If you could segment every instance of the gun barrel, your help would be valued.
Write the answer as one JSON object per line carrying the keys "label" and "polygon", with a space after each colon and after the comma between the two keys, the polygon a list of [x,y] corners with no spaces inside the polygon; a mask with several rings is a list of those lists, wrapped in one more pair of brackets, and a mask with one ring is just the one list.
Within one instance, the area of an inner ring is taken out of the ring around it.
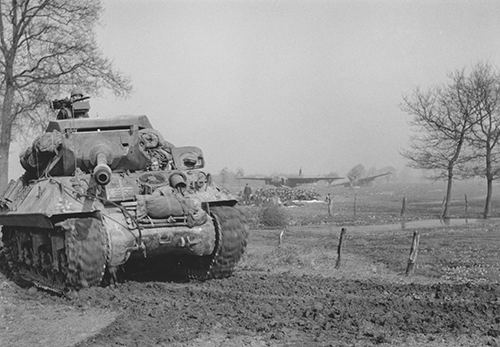
{"label": "gun barrel", "polygon": [[111,178],[112,171],[107,162],[107,153],[103,151],[97,153],[96,158],[97,165],[94,168],[93,172],[94,178],[98,184],[102,185],[106,185],[110,182]]}
{"label": "gun barrel", "polygon": [[90,96],[86,96],[76,99],[72,100],[72,104],[73,103],[86,100],[90,99]]}

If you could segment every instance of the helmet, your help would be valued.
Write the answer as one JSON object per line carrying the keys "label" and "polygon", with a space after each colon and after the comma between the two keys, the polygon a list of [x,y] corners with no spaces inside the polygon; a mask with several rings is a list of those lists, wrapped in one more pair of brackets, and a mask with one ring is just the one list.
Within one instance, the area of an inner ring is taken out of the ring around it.
{"label": "helmet", "polygon": [[73,89],[75,90],[72,90],[71,95],[72,99],[74,97],[83,97],[83,93],[78,89]]}

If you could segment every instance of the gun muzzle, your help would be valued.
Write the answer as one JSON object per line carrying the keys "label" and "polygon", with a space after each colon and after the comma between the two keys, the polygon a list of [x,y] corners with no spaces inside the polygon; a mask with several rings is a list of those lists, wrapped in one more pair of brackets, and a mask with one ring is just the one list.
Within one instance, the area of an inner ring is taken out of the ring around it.
{"label": "gun muzzle", "polygon": [[97,164],[94,169],[93,172],[94,178],[98,184],[103,185],[107,185],[110,181],[112,172],[110,167],[108,166],[106,153],[102,152],[99,152],[96,157],[96,160]]}

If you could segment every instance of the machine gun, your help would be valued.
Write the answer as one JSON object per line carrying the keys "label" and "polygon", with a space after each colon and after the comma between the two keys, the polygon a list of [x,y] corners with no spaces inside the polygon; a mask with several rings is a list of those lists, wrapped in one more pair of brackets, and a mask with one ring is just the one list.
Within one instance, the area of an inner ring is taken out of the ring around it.
{"label": "machine gun", "polygon": [[58,99],[51,101],[50,106],[51,104],[51,109],[55,110],[59,110],[65,108],[71,108],[74,103],[90,99],[89,95],[84,97],[73,100],[68,99],[70,98]]}
{"label": "machine gun", "polygon": [[88,96],[83,97],[72,100],[68,98],[60,99],[53,100],[50,105],[53,110],[59,110],[57,115],[57,119],[77,118],[84,117],[88,117],[88,112],[90,108],[90,104],[87,100],[91,98]]}

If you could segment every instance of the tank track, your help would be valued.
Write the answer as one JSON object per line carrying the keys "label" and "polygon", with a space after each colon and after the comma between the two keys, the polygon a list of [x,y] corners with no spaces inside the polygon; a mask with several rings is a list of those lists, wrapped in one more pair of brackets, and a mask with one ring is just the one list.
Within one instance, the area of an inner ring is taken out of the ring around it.
{"label": "tank track", "polygon": [[[105,273],[109,247],[107,236],[100,220],[96,218],[72,218],[57,224],[56,230],[25,228],[4,228],[3,233],[4,253],[10,274],[16,278],[21,278],[32,283],[37,287],[59,293],[64,293],[71,289],[78,289],[101,284]],[[42,244],[34,243],[36,239],[43,239]],[[52,238],[59,238],[59,243],[54,243]],[[53,244],[58,244],[57,250],[52,249]]]}
{"label": "tank track", "polygon": [[[4,254],[11,274],[31,282],[42,289],[47,289],[60,293],[64,293],[70,289],[78,289],[102,284],[106,279],[106,265],[108,261],[110,247],[108,235],[100,220],[96,218],[72,218],[56,224],[56,230],[18,228],[4,228],[3,232]],[[210,212],[216,231],[216,243],[213,253],[208,256],[186,256],[181,258],[173,257],[170,263],[175,276],[179,275],[190,280],[202,281],[214,278],[223,278],[228,277],[232,274],[237,263],[241,259],[247,244],[248,228],[243,214],[234,207],[224,206],[210,208]],[[33,243],[34,235],[42,234],[49,239],[55,235],[64,236],[61,246],[55,253],[51,248],[51,242],[45,243],[39,247],[37,257],[33,257],[34,250]],[[58,271],[55,270],[53,254],[57,254],[56,262]],[[162,259],[162,269],[168,263],[167,259]]]}
{"label": "tank track", "polygon": [[183,259],[180,265],[183,267],[188,279],[202,281],[214,278],[224,278],[228,277],[232,274],[237,263],[241,258],[244,253],[247,243],[248,229],[245,218],[241,212],[234,207],[224,206],[210,207],[210,214],[214,222],[216,233],[216,243],[214,251],[211,255],[202,257],[190,256]]}
{"label": "tank track", "polygon": [[84,219],[73,219],[67,220],[63,223],[74,221],[74,226],[71,222],[68,229],[66,227],[65,239],[67,262],[67,282],[70,286],[77,287],[86,287],[100,285],[104,276],[109,250],[108,240],[105,229],[102,225],[101,221],[91,218]]}

